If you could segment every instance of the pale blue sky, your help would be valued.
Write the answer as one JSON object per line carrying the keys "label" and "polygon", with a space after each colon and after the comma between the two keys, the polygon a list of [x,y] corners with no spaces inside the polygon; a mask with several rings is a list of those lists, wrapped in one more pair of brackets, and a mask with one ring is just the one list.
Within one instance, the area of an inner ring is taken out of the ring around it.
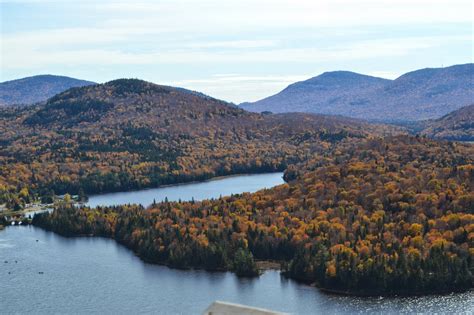
{"label": "pale blue sky", "polygon": [[308,1],[286,0],[198,0],[142,1],[42,0],[0,0],[1,18],[1,66],[0,81],[47,73],[64,75],[101,82],[123,77],[139,78],[162,84],[186,87],[232,102],[252,101],[274,94],[292,82],[303,80],[326,71],[349,70],[393,79],[404,72],[426,67],[438,67],[473,62],[473,29],[472,2],[468,0],[368,0],[352,1],[338,0]]}

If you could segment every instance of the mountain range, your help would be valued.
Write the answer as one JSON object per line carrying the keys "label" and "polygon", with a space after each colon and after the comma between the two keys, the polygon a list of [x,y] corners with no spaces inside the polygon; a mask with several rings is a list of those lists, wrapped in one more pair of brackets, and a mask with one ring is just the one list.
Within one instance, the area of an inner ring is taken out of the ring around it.
{"label": "mountain range", "polygon": [[292,84],[277,94],[253,103],[241,103],[241,107],[247,110],[257,112],[269,111],[274,113],[291,112],[306,112],[335,115],[341,115],[349,117],[388,122],[401,121],[415,121],[440,118],[450,112],[472,103],[474,99],[474,64],[456,65],[444,68],[428,68],[407,73],[394,80],[390,80],[369,76],[347,71],[326,72],[308,80]]}
{"label": "mountain range", "polygon": [[48,75],[38,75],[36,76],[28,77],[0,83],[0,106],[15,105],[30,104],[45,101],[49,98],[70,88],[91,85],[96,83],[89,81],[81,80],[64,76]]}
{"label": "mountain range", "polygon": [[[292,84],[279,93],[256,102],[240,104],[240,108],[253,112],[269,112],[276,113],[299,112],[344,116],[372,121],[388,123],[407,123],[420,122],[419,126],[423,126],[427,120],[432,121],[474,102],[474,64],[466,64],[440,68],[433,68],[423,69],[407,73],[394,80],[390,80],[346,71],[339,71],[327,72],[308,80]],[[19,104],[30,104],[42,102],[70,88],[94,85],[94,82],[81,80],[62,76],[48,75],[40,75],[31,77],[0,83],[0,106]],[[213,98],[201,93],[181,88],[169,87],[175,90],[205,98]],[[229,106],[235,106],[230,103],[225,103]]]}

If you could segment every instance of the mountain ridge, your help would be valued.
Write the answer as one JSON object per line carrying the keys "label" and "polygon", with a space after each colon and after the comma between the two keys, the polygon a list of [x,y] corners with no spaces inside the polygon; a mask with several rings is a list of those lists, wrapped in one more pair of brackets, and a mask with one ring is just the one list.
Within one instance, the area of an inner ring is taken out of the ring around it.
{"label": "mountain ridge", "polygon": [[23,105],[28,104],[32,104],[45,101],[49,98],[70,88],[74,87],[78,87],[96,84],[95,82],[77,79],[72,77],[48,74],[42,74],[13,80],[5,81],[0,83],[0,106]]}
{"label": "mountain ridge", "polygon": [[273,112],[308,112],[333,115],[337,114],[350,117],[381,121],[402,121],[435,119],[461,107],[470,104],[474,98],[474,64],[470,63],[442,68],[425,68],[406,73],[394,80],[383,79],[347,71],[339,71],[327,72],[304,81],[293,83],[278,93],[255,102],[239,104],[246,110],[258,112],[268,111]]}

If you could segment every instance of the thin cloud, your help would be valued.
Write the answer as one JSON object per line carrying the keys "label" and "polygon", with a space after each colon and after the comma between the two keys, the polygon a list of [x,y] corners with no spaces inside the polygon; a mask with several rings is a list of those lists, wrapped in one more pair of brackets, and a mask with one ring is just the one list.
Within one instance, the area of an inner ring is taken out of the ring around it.
{"label": "thin cloud", "polygon": [[[369,59],[375,58],[407,55],[415,51],[437,47],[447,42],[458,41],[470,42],[470,36],[442,37],[425,37],[399,38],[379,40],[369,40],[337,45],[321,48],[306,47],[298,48],[279,48],[272,47],[256,50],[248,49],[244,51],[237,49],[227,51],[215,50],[192,49],[180,47],[175,49],[160,50],[142,53],[123,51],[119,49],[67,49],[63,50],[53,49],[43,49],[26,42],[20,41],[22,46],[3,52],[4,68],[33,68],[38,66],[62,64],[75,65],[93,65],[98,63],[102,65],[133,64],[193,64],[197,62],[210,64],[239,62],[246,63],[266,63],[291,62],[295,63]],[[35,58],[30,58],[33,54]]]}

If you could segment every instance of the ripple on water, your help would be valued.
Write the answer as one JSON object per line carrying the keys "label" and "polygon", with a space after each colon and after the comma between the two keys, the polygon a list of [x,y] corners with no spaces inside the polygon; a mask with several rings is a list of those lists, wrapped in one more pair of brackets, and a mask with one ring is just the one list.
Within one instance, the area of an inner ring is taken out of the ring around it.
{"label": "ripple on water", "polygon": [[[15,245],[12,240],[8,239],[0,239],[0,249],[5,248],[11,248],[15,247]],[[1,234],[1,230],[0,232]]]}

